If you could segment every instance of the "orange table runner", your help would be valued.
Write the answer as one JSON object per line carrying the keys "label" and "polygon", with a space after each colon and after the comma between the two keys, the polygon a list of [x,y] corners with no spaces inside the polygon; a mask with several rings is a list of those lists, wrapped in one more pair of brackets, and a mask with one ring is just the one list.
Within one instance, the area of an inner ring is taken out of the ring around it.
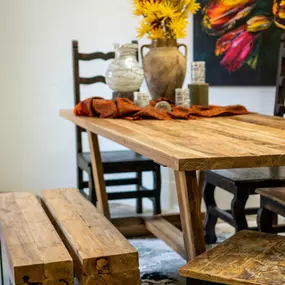
{"label": "orange table runner", "polygon": [[[78,116],[84,116],[104,118],[125,119],[131,120],[150,119],[162,120],[183,119],[187,120],[192,119],[196,119],[200,117],[207,117],[226,116],[246,114],[249,113],[245,107],[240,105],[228,106],[221,107],[212,105],[207,107],[195,105],[190,108],[180,107],[182,106],[177,107],[169,100],[165,98],[162,98],[156,101],[150,101],[150,105],[144,108],[136,106],[133,102],[128,99],[122,98],[118,98],[114,100],[107,100],[97,97],[89,98],[77,104],[74,110],[74,114]],[[172,107],[172,112],[165,112],[154,107],[158,101],[166,101],[170,103]]]}

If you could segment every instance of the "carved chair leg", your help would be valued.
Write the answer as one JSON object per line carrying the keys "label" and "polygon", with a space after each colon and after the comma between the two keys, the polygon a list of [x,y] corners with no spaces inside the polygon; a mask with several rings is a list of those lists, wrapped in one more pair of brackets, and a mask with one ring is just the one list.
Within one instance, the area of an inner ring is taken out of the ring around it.
{"label": "carved chair leg", "polygon": [[81,168],[77,167],[77,188],[81,191],[83,191],[82,185],[83,183],[83,170]]}
{"label": "carved chair leg", "polygon": [[206,183],[204,188],[203,195],[206,207],[206,215],[204,223],[205,239],[206,244],[211,244],[216,243],[217,239],[216,233],[215,232],[215,228],[218,218],[211,213],[211,209],[212,207],[216,207],[216,203],[214,195],[215,190],[215,186],[209,183]]}
{"label": "carved chair leg", "polygon": [[272,224],[276,226],[277,224],[278,226],[278,215],[274,213],[273,212],[272,223]]}
{"label": "carved chair leg", "polygon": [[261,207],[258,212],[257,221],[259,231],[268,233],[272,233],[273,231],[273,226],[274,213],[269,210],[264,208],[265,207]]}
{"label": "carved chair leg", "polygon": [[153,200],[153,204],[154,210],[153,209],[154,215],[160,215],[162,211],[161,208],[161,171],[160,166],[157,166],[156,170],[153,173],[154,188],[155,192],[155,196]]}
{"label": "carved chair leg", "polygon": [[[137,198],[136,203],[136,210],[137,214],[142,214],[143,212],[143,202],[142,198]],[[136,190],[139,191],[140,191],[142,184],[142,172],[137,172],[136,175],[136,177],[138,181],[136,186]]]}
{"label": "carved chair leg", "polygon": [[89,199],[92,203],[92,204],[96,206],[97,200],[95,185],[93,177],[92,167],[89,167],[88,180],[89,178],[88,182],[89,192]]}
{"label": "carved chair leg", "polygon": [[236,231],[239,231],[244,229],[248,229],[248,224],[246,218],[245,209],[246,203],[249,197],[249,195],[246,189],[239,189],[239,187],[236,191],[236,193],[232,201],[231,208],[233,218],[236,226],[235,227]]}

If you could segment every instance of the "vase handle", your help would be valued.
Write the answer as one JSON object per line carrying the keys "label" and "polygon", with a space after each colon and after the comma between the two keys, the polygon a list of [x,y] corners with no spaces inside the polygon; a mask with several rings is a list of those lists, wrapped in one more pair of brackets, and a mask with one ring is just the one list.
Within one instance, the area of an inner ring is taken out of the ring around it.
{"label": "vase handle", "polygon": [[188,49],[186,45],[184,44],[178,44],[177,46],[179,50],[180,47],[184,47],[185,49],[185,55],[183,56],[187,57],[188,55]]}
{"label": "vase handle", "polygon": [[142,59],[144,59],[144,55],[143,50],[144,52],[144,48],[146,48],[150,49],[151,47],[151,45],[143,45],[141,48],[141,53]]}

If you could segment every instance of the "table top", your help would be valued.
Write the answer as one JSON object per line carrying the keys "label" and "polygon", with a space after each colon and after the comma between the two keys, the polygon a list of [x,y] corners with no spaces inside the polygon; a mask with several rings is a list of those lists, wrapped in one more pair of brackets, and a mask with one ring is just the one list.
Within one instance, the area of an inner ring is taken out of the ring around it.
{"label": "table top", "polygon": [[257,167],[274,166],[280,166],[285,165],[285,119],[279,117],[275,117],[256,114],[242,115],[227,117],[206,118],[195,120],[173,120],[169,121],[147,120],[133,121],[118,119],[106,119],[83,117],[79,117],[74,115],[72,110],[63,110],[59,113],[64,118],[89,131],[114,141],[155,161],[160,164],[179,171]]}

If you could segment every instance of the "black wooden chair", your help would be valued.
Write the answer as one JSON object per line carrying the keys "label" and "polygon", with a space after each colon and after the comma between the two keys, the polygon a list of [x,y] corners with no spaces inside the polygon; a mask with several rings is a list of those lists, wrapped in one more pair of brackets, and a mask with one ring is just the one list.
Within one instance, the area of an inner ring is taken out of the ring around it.
{"label": "black wooden chair", "polygon": [[[160,200],[161,190],[161,176],[160,165],[147,158],[127,149],[126,151],[111,151],[101,152],[104,174],[135,173],[137,177],[133,178],[107,179],[105,180],[106,186],[116,186],[135,185],[135,191],[128,191],[108,193],[108,200],[131,199],[137,199],[137,213],[142,213],[143,209],[142,198],[150,198],[153,202],[154,214],[161,214],[161,204]],[[85,130],[79,127],[76,127],[76,140],[77,162],[77,186],[81,193],[89,199],[92,203],[96,204],[96,194],[92,171],[91,161],[89,152],[83,152],[82,139],[82,135]],[[104,53],[98,52],[86,54],[82,53],[79,53],[77,41],[73,41],[72,45],[73,49],[73,62],[74,84],[74,103],[76,104],[80,102],[80,85],[85,84],[106,83],[104,76],[97,76],[89,78],[80,77],[79,61],[88,61],[100,59],[103,60],[109,60],[115,57],[115,52]],[[154,184],[153,189],[148,189],[143,186],[142,179],[142,173],[148,171],[153,172]],[[88,181],[84,181],[83,173],[86,172],[88,176]],[[86,195],[84,189],[86,189],[89,188],[89,195]]]}
{"label": "black wooden chair", "polygon": [[272,221],[274,220],[274,215],[280,215],[285,217],[285,188],[263,188],[256,190],[257,194],[260,194],[261,199],[260,202],[260,208],[258,212],[257,222],[259,230],[263,232],[270,233],[276,233],[285,232],[285,228],[284,224],[282,225],[274,225]]}
{"label": "black wooden chair", "polygon": [[[256,189],[266,187],[285,187],[285,167],[278,167],[276,168],[264,168],[242,169],[218,170],[206,172],[206,181],[203,193],[204,200],[206,205],[205,236],[206,243],[215,243],[217,239],[215,232],[215,227],[218,218],[219,218],[231,225],[238,231],[248,228],[246,217],[245,215],[256,214],[259,208],[246,208],[246,203],[250,195],[256,195]],[[276,97],[274,115],[277,116],[283,116],[285,112],[284,102],[285,98],[285,53],[284,38],[282,35],[280,50]],[[233,197],[230,210],[223,210],[217,207],[215,199],[215,192],[216,186],[226,191],[233,194]],[[278,220],[275,214],[274,223]]]}

